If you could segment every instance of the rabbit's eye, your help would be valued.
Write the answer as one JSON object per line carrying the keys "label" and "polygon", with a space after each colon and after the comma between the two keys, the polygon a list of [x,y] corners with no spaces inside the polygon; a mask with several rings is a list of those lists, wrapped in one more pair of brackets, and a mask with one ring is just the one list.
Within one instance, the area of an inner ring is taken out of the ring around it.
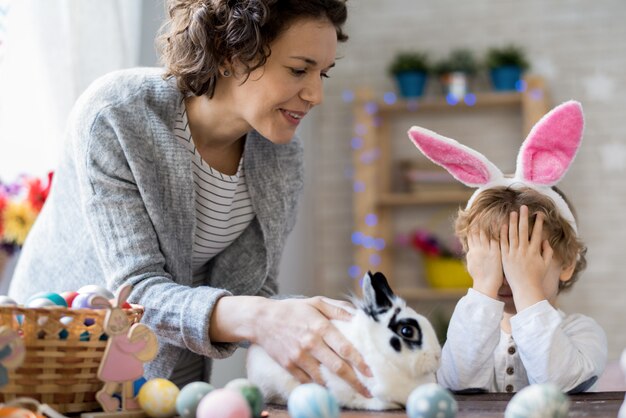
{"label": "rabbit's eye", "polygon": [[416,327],[409,325],[402,325],[399,327],[398,334],[401,336],[405,339],[412,340],[416,339],[416,338],[418,334]]}
{"label": "rabbit's eye", "polygon": [[413,318],[405,318],[397,319],[395,315],[390,320],[388,327],[394,334],[401,338],[404,343],[410,348],[413,349],[421,347],[423,338],[421,328],[417,320]]}

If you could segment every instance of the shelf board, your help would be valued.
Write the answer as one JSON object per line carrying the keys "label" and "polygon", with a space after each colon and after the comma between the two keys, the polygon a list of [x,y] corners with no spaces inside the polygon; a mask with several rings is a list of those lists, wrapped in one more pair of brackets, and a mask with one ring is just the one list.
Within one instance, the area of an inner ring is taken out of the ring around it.
{"label": "shelf board", "polygon": [[475,191],[469,190],[458,189],[460,190],[435,190],[424,192],[400,193],[389,193],[381,194],[378,200],[378,204],[382,206],[402,206],[425,205],[450,204],[462,204],[466,202]]}
{"label": "shelf board", "polygon": [[[522,93],[518,92],[484,92],[475,94],[476,99],[474,103],[469,105],[462,101],[455,104],[451,104],[442,96],[428,97],[416,99],[399,99],[393,103],[388,103],[381,100],[374,101],[377,107],[377,112],[382,113],[415,112],[418,111],[438,111],[443,110],[447,111],[456,110],[469,110],[478,108],[512,106],[521,106],[522,100]],[[361,102],[364,103],[372,103],[370,102]]]}
{"label": "shelf board", "polygon": [[430,288],[412,288],[404,288],[394,289],[394,293],[407,301],[456,301],[462,297],[467,293],[467,289],[463,288],[440,289]]}

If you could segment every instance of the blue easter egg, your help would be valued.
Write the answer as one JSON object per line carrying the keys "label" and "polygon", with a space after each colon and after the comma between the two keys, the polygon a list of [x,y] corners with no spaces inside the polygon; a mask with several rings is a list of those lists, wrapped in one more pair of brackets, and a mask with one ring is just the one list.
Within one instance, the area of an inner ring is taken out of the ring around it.
{"label": "blue easter egg", "polygon": [[93,284],[89,285],[85,285],[76,291],[80,294],[84,293],[97,294],[102,296],[109,300],[109,299],[113,299],[114,297],[113,293],[104,287],[98,285],[94,285]]}
{"label": "blue easter egg", "polygon": [[419,386],[412,391],[407,401],[406,410],[409,418],[454,418],[458,410],[458,404],[450,392],[438,384],[434,383],[430,383]]}
{"label": "blue easter egg", "polygon": [[27,299],[26,305],[30,307],[35,307],[31,306],[31,302],[38,299],[47,299],[53,302],[54,305],[58,306],[67,307],[67,303],[63,297],[57,293],[51,292],[40,292]]}
{"label": "blue easter egg", "polygon": [[566,395],[554,384],[535,384],[526,387],[513,396],[507,405],[504,415],[505,418],[523,418],[533,416],[545,418],[567,418],[569,410],[569,401]]}
{"label": "blue easter egg", "polygon": [[147,379],[146,378],[142,376],[134,381],[133,384],[133,393],[135,397],[137,396],[142,386],[146,383]]}
{"label": "blue easter egg", "polygon": [[215,389],[210,383],[199,381],[197,382],[189,383],[182,388],[176,400],[176,410],[182,418],[195,418],[198,405],[204,396]]}
{"label": "blue easter egg", "polygon": [[329,390],[322,386],[314,383],[310,383],[300,385],[291,392],[288,399],[288,411],[291,418],[339,418],[340,414],[340,409],[336,399]]}

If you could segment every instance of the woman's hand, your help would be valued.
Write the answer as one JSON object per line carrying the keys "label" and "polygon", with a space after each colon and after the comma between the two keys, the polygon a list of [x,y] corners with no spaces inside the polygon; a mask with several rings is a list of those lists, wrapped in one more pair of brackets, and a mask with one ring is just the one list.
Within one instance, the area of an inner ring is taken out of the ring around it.
{"label": "woman's hand", "polygon": [[263,347],[268,354],[302,383],[313,381],[322,385],[326,384],[320,372],[320,366],[324,365],[328,370],[342,378],[364,396],[371,397],[368,391],[361,383],[354,370],[359,370],[362,374],[371,377],[371,372],[361,356],[352,345],[329,320],[350,320],[353,307],[350,303],[318,297],[304,299],[268,300],[257,322],[255,333],[252,342]]}
{"label": "woman's hand", "polygon": [[473,229],[468,235],[468,250],[466,256],[467,269],[473,280],[473,289],[495,299],[497,298],[498,291],[503,282],[503,275],[500,246],[498,241],[487,236],[486,232]]}
{"label": "woman's hand", "polygon": [[546,298],[543,289],[543,281],[549,269],[552,259],[553,251],[548,242],[543,237],[543,224],[544,216],[541,212],[537,214],[532,232],[529,239],[528,207],[523,205],[518,216],[517,212],[511,212],[508,225],[503,225],[500,236],[500,241],[504,273],[512,291],[517,311],[521,310]]}

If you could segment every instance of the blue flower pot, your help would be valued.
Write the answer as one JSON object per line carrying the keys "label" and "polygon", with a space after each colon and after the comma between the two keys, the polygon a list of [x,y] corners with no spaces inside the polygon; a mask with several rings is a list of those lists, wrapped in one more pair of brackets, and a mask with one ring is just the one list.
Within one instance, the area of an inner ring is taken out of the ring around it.
{"label": "blue flower pot", "polygon": [[522,73],[521,67],[513,66],[504,66],[491,69],[490,74],[493,86],[496,91],[506,91],[517,90],[520,84]]}
{"label": "blue flower pot", "polygon": [[405,98],[417,98],[423,95],[425,85],[427,77],[426,72],[407,71],[398,73],[395,75],[399,90],[401,96]]}

